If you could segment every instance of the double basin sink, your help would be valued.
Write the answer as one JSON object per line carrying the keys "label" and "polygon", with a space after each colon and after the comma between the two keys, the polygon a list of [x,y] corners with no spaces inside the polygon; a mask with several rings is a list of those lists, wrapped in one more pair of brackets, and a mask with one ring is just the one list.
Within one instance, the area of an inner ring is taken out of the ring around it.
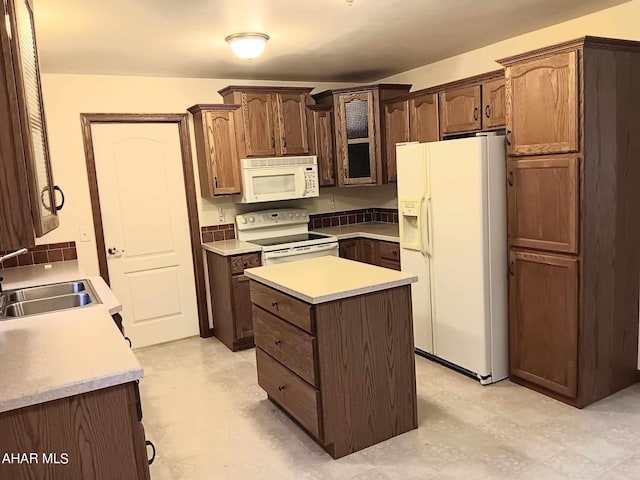
{"label": "double basin sink", "polygon": [[83,307],[100,302],[89,280],[78,280],[80,281],[67,282],[7,291],[0,295],[0,321],[14,318],[53,312],[63,310]]}

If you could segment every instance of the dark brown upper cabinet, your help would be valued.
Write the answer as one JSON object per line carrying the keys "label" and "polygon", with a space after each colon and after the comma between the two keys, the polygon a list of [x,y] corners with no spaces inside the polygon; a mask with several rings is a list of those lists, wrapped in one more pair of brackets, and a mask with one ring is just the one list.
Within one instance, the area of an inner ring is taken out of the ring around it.
{"label": "dark brown upper cabinet", "polygon": [[523,62],[507,67],[506,76],[507,134],[510,142],[508,153],[512,155],[532,155],[577,152],[579,147],[579,116],[578,107],[579,103],[578,80],[578,51],[561,52],[540,58],[535,57]]}
{"label": "dark brown upper cabinet", "polygon": [[410,140],[423,143],[436,141],[440,140],[440,131],[438,107],[438,93],[424,92],[426,93],[418,93],[414,95],[409,99],[410,129]]}
{"label": "dark brown upper cabinet", "polygon": [[410,141],[410,122],[409,99],[396,100],[385,103],[384,107],[386,139],[386,160],[387,182],[395,182],[397,179],[396,154],[396,144]]}
{"label": "dark brown upper cabinet", "polygon": [[243,142],[238,150],[242,157],[265,157],[295,155],[304,155],[309,153],[308,132],[306,106],[309,102],[309,94],[313,88],[293,87],[266,87],[244,86],[229,86],[219,92],[225,104],[231,104],[240,105],[242,114]]}
{"label": "dark brown upper cabinet", "polygon": [[242,117],[239,105],[196,105],[188,109],[193,114],[195,138],[202,197],[212,197],[222,195],[239,194],[242,190],[240,167],[240,158],[237,145],[242,143],[242,128],[241,121]]}
{"label": "dark brown upper cabinet", "polygon": [[308,105],[308,125],[310,154],[317,156],[318,166],[319,186],[336,186],[336,172],[334,142],[333,105]]}
{"label": "dark brown upper cabinet", "polygon": [[57,212],[63,205],[56,206],[55,190],[59,190],[53,182],[43,102],[32,5],[30,0],[7,0],[0,2],[0,16],[2,20],[0,27],[0,73],[2,80],[0,84],[0,180],[0,250],[35,246],[35,237],[40,237],[57,227],[59,223]]}
{"label": "dark brown upper cabinet", "polygon": [[482,125],[480,111],[482,107],[481,102],[481,85],[468,86],[448,89],[440,93],[440,128],[443,135],[452,134],[470,131],[480,130]]}
{"label": "dark brown upper cabinet", "polygon": [[389,98],[398,97],[408,92],[411,86],[396,84],[380,84],[348,89],[342,89],[323,92],[313,96],[317,103],[333,105],[334,109],[337,177],[339,186],[380,184],[388,182],[388,165],[386,159],[386,125],[383,102]]}
{"label": "dark brown upper cabinet", "polygon": [[504,127],[506,123],[505,96],[505,82],[504,78],[499,78],[483,83],[482,88],[482,99],[483,103],[482,114],[483,118],[482,121],[483,129],[490,129]]}

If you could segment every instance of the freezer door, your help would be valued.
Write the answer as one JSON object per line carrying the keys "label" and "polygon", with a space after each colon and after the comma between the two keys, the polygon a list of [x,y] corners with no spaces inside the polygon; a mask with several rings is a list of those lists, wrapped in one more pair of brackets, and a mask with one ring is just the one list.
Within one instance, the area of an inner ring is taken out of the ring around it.
{"label": "freezer door", "polygon": [[432,230],[433,334],[435,355],[481,376],[491,374],[491,341],[488,256],[487,146],[486,138],[476,137],[429,144],[429,181],[431,190],[430,207]]}
{"label": "freezer door", "polygon": [[415,346],[424,352],[433,353],[433,343],[431,317],[431,291],[428,236],[428,220],[426,209],[429,192],[427,180],[428,152],[426,144],[411,143],[397,145],[397,183],[399,204],[401,260],[402,270],[418,276],[418,282],[412,284],[412,304]]}

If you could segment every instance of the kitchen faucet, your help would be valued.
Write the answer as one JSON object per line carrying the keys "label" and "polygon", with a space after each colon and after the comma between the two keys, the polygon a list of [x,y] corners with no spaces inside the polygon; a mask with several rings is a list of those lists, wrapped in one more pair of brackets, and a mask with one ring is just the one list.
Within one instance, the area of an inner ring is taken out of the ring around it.
{"label": "kitchen faucet", "polygon": [[[28,248],[23,248],[18,250],[0,257],[0,268],[1,266],[4,261],[17,256],[24,254],[28,252]],[[2,292],[2,285],[3,277],[0,276],[0,295]]]}

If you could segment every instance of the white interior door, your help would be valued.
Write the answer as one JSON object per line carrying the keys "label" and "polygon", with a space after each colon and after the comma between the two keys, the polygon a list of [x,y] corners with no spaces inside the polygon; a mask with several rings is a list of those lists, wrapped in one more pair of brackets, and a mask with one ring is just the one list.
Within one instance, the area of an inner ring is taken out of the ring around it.
{"label": "white interior door", "polygon": [[190,233],[178,126],[174,124],[126,123],[92,125],[96,169],[111,289],[123,305],[123,318],[127,336],[131,339],[135,348],[169,341],[198,334],[197,303],[190,240]]}
{"label": "white interior door", "polygon": [[439,357],[481,375],[486,375],[491,372],[490,353],[490,333],[488,257],[486,139],[477,137],[472,138],[439,142],[430,144],[430,172],[432,236],[432,257],[434,353]]}

